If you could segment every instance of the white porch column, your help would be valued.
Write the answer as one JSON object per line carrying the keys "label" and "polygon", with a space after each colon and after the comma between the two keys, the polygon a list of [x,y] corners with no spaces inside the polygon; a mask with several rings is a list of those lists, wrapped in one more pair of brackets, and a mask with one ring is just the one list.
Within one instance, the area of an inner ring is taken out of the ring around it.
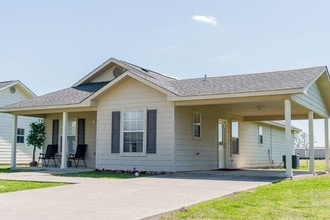
{"label": "white porch column", "polygon": [[68,114],[67,112],[63,112],[62,127],[62,150],[61,155],[62,153],[61,162],[61,169],[67,169],[67,132],[68,118]]}
{"label": "white porch column", "polygon": [[329,127],[328,118],[324,120],[325,124],[324,122],[325,128],[325,164],[326,162],[325,167],[325,171],[329,172],[330,171],[329,164]]}
{"label": "white porch column", "polygon": [[291,178],[293,177],[292,166],[292,151],[293,145],[292,136],[291,131],[292,133],[291,122],[291,101],[288,99],[286,99],[285,102],[285,136],[286,162],[286,177]]}
{"label": "white porch column", "polygon": [[12,140],[11,157],[11,168],[16,168],[16,158],[17,142],[17,115],[12,115],[13,117],[13,121]]}
{"label": "white porch column", "polygon": [[314,161],[314,134],[313,121],[314,117],[313,116],[313,112],[311,111],[308,112],[309,126],[309,149],[310,167],[310,173],[315,174]]}

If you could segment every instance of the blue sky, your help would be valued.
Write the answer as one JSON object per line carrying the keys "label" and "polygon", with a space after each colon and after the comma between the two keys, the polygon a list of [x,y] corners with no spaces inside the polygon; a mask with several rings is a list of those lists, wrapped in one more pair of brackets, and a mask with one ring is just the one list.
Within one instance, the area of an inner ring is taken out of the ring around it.
{"label": "blue sky", "polygon": [[[68,87],[109,58],[113,57],[180,78],[227,75],[299,68],[323,65],[330,65],[330,17],[329,13],[330,1],[322,0],[309,1],[299,0],[282,1],[276,0],[223,1],[191,0],[169,1],[133,0],[109,1],[94,0],[94,1],[79,0],[35,1],[1,0],[0,5],[0,81],[19,79],[33,91],[40,95]],[[323,145],[323,132],[317,132],[318,145]],[[320,129],[322,124],[316,123],[316,129]]]}

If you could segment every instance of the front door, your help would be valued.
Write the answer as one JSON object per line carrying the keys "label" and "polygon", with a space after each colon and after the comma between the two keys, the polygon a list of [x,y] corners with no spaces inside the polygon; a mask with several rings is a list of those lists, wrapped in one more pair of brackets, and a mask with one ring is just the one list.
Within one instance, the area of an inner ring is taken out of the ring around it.
{"label": "front door", "polygon": [[225,152],[226,134],[226,127],[227,121],[219,118],[218,121],[218,168],[220,169],[225,168]]}

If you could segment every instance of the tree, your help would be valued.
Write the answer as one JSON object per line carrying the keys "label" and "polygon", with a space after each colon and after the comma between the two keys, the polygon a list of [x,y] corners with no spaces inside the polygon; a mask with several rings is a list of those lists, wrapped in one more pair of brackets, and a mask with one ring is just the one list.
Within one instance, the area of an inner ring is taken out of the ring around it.
{"label": "tree", "polygon": [[30,123],[30,128],[31,128],[27,137],[27,145],[30,146],[32,145],[33,147],[33,158],[31,164],[30,162],[30,166],[37,166],[38,164],[35,160],[35,156],[36,148],[40,149],[42,147],[44,143],[46,138],[45,134],[45,126],[43,121],[39,120],[40,121]]}
{"label": "tree", "polygon": [[300,133],[295,133],[294,140],[295,138],[295,147],[299,148],[301,147],[307,149],[309,148],[309,135],[307,133],[303,132],[298,132]]}

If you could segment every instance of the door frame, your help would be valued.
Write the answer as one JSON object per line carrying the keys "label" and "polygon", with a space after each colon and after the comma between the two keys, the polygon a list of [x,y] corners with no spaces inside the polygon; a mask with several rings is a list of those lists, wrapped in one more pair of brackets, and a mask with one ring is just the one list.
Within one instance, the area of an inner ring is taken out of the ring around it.
{"label": "door frame", "polygon": [[[228,120],[220,117],[218,117],[217,120],[217,155],[218,161],[217,159],[218,165],[218,169],[225,169],[227,164],[226,163],[226,152],[228,140],[227,134],[228,128]],[[218,144],[220,143],[220,138],[219,131],[220,133],[219,126],[221,123],[222,125],[222,140],[223,144],[222,145]],[[222,155],[220,157],[220,147],[224,148],[223,149]],[[219,160],[222,159],[222,162]]]}

